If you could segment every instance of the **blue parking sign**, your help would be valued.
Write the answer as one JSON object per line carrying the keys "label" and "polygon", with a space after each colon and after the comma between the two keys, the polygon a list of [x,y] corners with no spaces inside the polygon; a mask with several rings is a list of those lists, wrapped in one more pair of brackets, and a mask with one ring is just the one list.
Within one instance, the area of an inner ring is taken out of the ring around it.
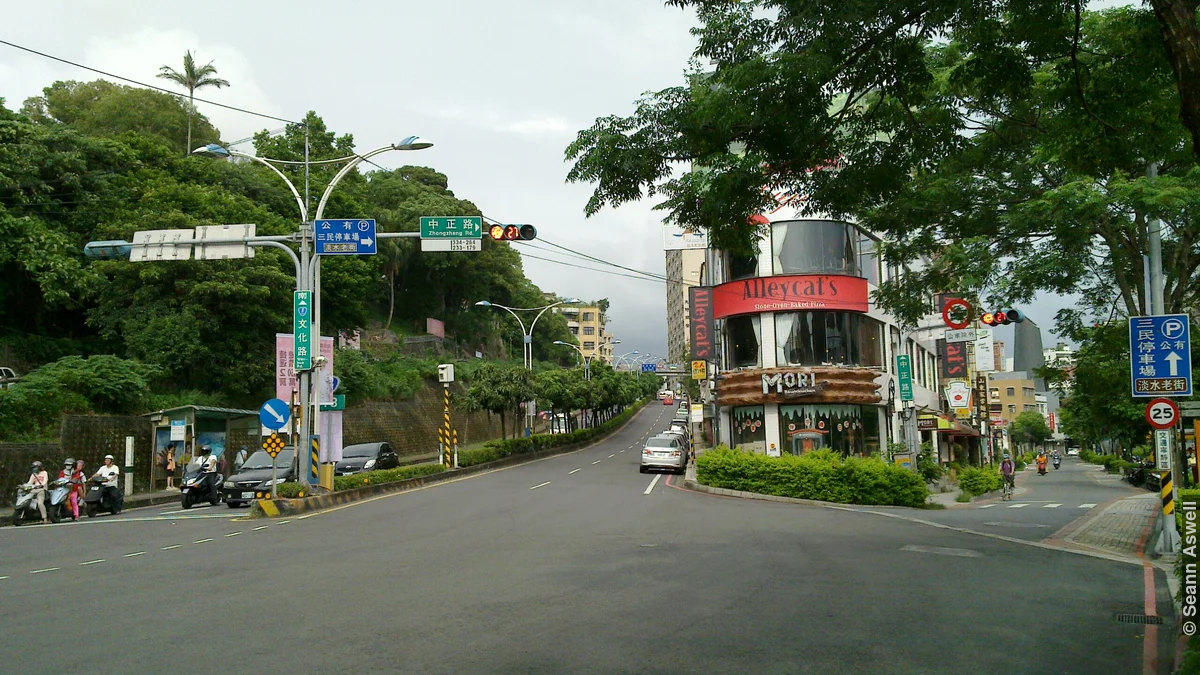
{"label": "blue parking sign", "polygon": [[1192,393],[1192,378],[1190,358],[1190,321],[1186,314],[1133,317],[1129,319],[1132,395],[1136,397],[1190,397]]}

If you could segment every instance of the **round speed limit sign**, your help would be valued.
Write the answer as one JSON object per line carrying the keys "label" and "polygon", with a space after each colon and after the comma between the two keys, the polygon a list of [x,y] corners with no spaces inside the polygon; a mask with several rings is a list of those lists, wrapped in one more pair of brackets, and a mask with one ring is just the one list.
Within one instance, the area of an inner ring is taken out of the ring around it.
{"label": "round speed limit sign", "polygon": [[1173,427],[1177,422],[1180,416],[1178,407],[1172,400],[1164,398],[1157,398],[1148,403],[1145,413],[1145,417],[1148,423],[1155,429],[1167,429]]}

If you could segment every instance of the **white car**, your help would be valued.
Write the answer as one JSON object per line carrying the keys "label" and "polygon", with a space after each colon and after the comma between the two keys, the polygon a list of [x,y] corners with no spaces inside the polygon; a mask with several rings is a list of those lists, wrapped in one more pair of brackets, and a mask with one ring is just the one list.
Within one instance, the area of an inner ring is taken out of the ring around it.
{"label": "white car", "polygon": [[1070,449],[1068,449],[1066,453],[1067,456],[1078,456],[1079,454],[1079,450],[1074,448]]}
{"label": "white car", "polygon": [[645,443],[641,459],[640,472],[645,474],[651,469],[665,469],[681,474],[686,471],[687,463],[687,453],[682,438],[675,434],[661,434],[648,439]]}

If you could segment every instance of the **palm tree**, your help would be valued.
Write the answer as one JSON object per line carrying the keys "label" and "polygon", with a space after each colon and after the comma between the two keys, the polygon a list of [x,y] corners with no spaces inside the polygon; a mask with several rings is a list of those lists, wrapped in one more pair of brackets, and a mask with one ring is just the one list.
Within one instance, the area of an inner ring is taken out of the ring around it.
{"label": "palm tree", "polygon": [[192,132],[192,123],[195,110],[194,103],[194,92],[205,87],[212,86],[219,88],[231,86],[227,80],[215,77],[217,71],[212,62],[198,68],[189,49],[185,54],[182,73],[166,65],[160,66],[160,72],[157,77],[175,82],[188,90],[189,102],[186,156],[191,152],[192,148],[191,136]]}

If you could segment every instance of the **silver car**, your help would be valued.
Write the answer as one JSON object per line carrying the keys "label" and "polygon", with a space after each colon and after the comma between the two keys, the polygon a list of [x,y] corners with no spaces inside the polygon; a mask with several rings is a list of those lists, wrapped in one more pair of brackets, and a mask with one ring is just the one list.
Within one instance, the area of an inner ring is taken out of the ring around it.
{"label": "silver car", "polygon": [[680,436],[675,434],[659,434],[647,440],[643,449],[640,468],[640,473],[646,473],[651,469],[665,469],[682,474],[686,471],[687,461],[687,452],[684,442]]}

